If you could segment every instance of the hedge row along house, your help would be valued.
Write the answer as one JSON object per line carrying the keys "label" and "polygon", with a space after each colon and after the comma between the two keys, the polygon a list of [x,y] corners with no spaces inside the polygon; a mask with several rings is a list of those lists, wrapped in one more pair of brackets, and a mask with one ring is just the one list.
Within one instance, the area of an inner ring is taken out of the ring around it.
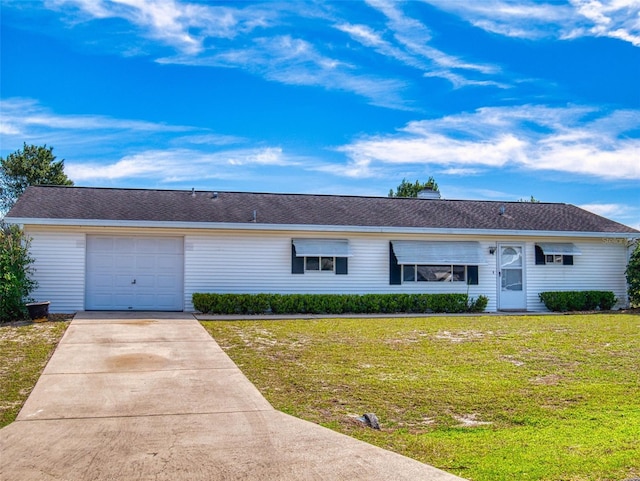
{"label": "hedge row along house", "polygon": [[192,294],[198,292],[237,293],[466,293],[473,297],[488,296],[487,310],[545,311],[538,295],[542,291],[591,290],[614,291],[620,308],[627,304],[625,271],[630,253],[630,242],[640,237],[639,231],[568,204],[455,200],[443,200],[432,192],[424,198],[399,198],[355,196],[31,186],[6,216],[8,222],[21,224],[30,238],[38,289],[32,294],[37,301],[51,300],[51,312],[90,310],[193,310]]}

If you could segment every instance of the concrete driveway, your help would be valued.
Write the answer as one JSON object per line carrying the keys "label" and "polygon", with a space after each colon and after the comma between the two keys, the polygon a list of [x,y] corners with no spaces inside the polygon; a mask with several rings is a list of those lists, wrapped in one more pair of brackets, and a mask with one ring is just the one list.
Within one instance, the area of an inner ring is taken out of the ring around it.
{"label": "concrete driveway", "polygon": [[274,410],[198,322],[188,313],[79,313],[71,324],[15,422],[0,431],[0,480],[168,480],[419,480],[450,481],[463,479],[426,465]]}

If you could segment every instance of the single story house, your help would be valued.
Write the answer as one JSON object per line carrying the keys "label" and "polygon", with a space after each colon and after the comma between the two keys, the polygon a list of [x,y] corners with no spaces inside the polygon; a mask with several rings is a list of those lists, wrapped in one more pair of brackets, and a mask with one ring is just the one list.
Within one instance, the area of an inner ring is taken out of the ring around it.
{"label": "single story house", "polygon": [[85,310],[193,310],[191,299],[194,292],[243,293],[468,293],[471,297],[488,296],[488,311],[511,310],[545,311],[537,295],[544,290],[613,290],[621,308],[628,302],[625,274],[632,241],[640,237],[639,231],[568,204],[458,200],[443,200],[438,195],[410,198],[232,192],[30,186],[7,215],[5,221],[21,225],[29,237],[38,287],[32,296],[39,301],[50,300],[52,313]]}

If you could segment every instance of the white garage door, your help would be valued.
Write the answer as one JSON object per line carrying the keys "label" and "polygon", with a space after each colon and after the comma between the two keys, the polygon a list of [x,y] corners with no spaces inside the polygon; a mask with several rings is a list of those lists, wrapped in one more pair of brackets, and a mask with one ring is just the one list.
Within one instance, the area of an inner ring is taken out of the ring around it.
{"label": "white garage door", "polygon": [[152,310],[179,311],[183,310],[183,237],[141,237],[101,236],[87,236],[86,310]]}

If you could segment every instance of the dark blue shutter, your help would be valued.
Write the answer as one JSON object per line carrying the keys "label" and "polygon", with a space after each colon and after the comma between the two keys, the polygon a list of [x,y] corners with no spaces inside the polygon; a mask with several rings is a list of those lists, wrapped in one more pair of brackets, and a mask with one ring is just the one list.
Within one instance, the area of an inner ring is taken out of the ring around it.
{"label": "dark blue shutter", "polygon": [[304,274],[304,257],[297,257],[295,247],[292,243],[292,253],[291,264],[292,274]]}
{"label": "dark blue shutter", "polygon": [[537,245],[535,245],[535,264],[538,265],[544,265],[546,264],[545,259],[545,255],[541,247]]}
{"label": "dark blue shutter", "polygon": [[336,269],[335,273],[338,275],[347,275],[348,273],[348,258],[346,257],[337,257],[336,260]]}
{"label": "dark blue shutter", "polygon": [[391,242],[389,244],[389,281],[390,285],[400,285],[402,280],[402,270],[401,265],[399,265],[396,257],[393,251],[393,246]]}
{"label": "dark blue shutter", "polygon": [[478,285],[479,283],[479,270],[478,266],[467,266],[467,284],[470,285]]}

